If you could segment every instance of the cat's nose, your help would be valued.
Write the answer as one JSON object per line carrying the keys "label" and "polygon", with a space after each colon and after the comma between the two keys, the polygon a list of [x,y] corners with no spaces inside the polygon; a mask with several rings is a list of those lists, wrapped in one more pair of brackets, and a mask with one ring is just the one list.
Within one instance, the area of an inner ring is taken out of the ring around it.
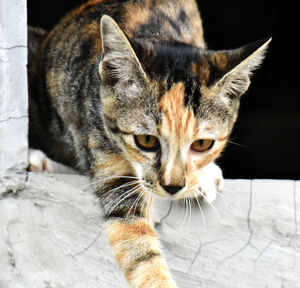
{"label": "cat's nose", "polygon": [[161,185],[164,190],[168,193],[172,195],[176,194],[179,191],[183,188],[182,186],[166,185]]}

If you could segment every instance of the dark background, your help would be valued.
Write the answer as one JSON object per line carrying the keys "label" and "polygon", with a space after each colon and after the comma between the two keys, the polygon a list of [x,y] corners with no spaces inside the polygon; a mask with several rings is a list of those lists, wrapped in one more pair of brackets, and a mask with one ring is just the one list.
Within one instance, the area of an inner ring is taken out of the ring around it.
{"label": "dark background", "polygon": [[[256,40],[272,36],[273,38],[267,57],[262,66],[254,75],[250,88],[242,98],[239,118],[231,137],[231,141],[219,162],[226,178],[259,178],[300,179],[299,167],[300,129],[300,95],[297,89],[299,80],[298,50],[299,44],[299,22],[296,26],[298,14],[297,2],[293,0],[293,4],[288,2],[265,0],[256,0],[248,1],[234,0],[220,1],[203,0],[198,1],[203,20],[206,41],[210,49],[226,49],[235,48]],[[69,10],[86,1],[80,0],[54,0],[50,1],[28,0],[28,24],[35,26],[39,26],[49,30]]]}

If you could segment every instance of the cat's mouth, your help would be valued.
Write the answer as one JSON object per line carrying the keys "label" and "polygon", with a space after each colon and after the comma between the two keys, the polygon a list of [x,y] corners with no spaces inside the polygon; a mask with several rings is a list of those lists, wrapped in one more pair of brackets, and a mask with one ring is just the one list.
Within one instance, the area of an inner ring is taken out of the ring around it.
{"label": "cat's mouth", "polygon": [[187,186],[183,186],[167,185],[169,186],[162,185],[158,182],[157,181],[156,185],[151,185],[151,187],[147,187],[147,190],[156,195],[164,199],[177,200],[187,198],[192,198],[211,203],[215,201],[217,194],[218,186],[204,185],[199,185],[199,187],[192,187],[188,188]]}
{"label": "cat's mouth", "polygon": [[170,185],[163,185],[158,181],[155,186],[156,187],[152,187],[152,192],[162,198],[167,199],[176,200],[181,199],[187,197],[187,190],[186,186]]}
{"label": "cat's mouth", "polygon": [[157,196],[164,199],[175,200],[183,199],[188,198],[192,198],[196,199],[210,203],[214,202],[217,196],[218,191],[222,190],[223,184],[223,179],[221,175],[218,177],[210,179],[202,179],[198,182],[193,184],[188,182],[184,186],[174,185],[163,185],[158,179],[156,182],[152,181],[148,181],[144,179],[140,181],[142,181],[142,185],[149,193]]}

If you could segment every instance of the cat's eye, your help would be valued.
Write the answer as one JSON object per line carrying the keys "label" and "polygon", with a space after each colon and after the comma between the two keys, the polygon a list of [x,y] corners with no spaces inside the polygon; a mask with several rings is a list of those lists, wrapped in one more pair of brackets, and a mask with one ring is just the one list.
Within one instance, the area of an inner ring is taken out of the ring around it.
{"label": "cat's eye", "polygon": [[200,152],[204,152],[210,149],[211,149],[214,144],[215,141],[212,139],[200,139],[192,143],[191,148],[193,151]]}
{"label": "cat's eye", "polygon": [[159,143],[158,139],[154,136],[150,135],[135,135],[134,137],[136,145],[141,149],[146,151],[148,152],[155,151],[158,147]]}

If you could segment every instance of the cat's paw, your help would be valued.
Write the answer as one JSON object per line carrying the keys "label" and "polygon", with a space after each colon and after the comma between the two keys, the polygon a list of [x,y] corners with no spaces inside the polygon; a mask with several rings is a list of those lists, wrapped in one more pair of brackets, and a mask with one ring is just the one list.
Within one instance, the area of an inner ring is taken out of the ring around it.
{"label": "cat's paw", "polygon": [[214,163],[211,163],[202,168],[202,175],[201,175],[199,180],[200,186],[199,190],[201,195],[207,202],[211,203],[216,199],[218,191],[220,191],[224,185],[224,179],[223,177],[221,168]]}
{"label": "cat's paw", "polygon": [[40,172],[57,173],[72,174],[76,174],[76,172],[71,168],[59,163],[52,160],[48,158],[46,154],[39,150],[35,149],[29,149],[28,157],[29,163],[29,165],[28,170],[32,172]]}
{"label": "cat's paw", "polygon": [[29,166],[28,170],[34,172],[46,172],[53,173],[53,166],[51,162],[52,162],[46,155],[46,154],[39,150],[33,149],[29,149],[28,158],[29,162]]}

